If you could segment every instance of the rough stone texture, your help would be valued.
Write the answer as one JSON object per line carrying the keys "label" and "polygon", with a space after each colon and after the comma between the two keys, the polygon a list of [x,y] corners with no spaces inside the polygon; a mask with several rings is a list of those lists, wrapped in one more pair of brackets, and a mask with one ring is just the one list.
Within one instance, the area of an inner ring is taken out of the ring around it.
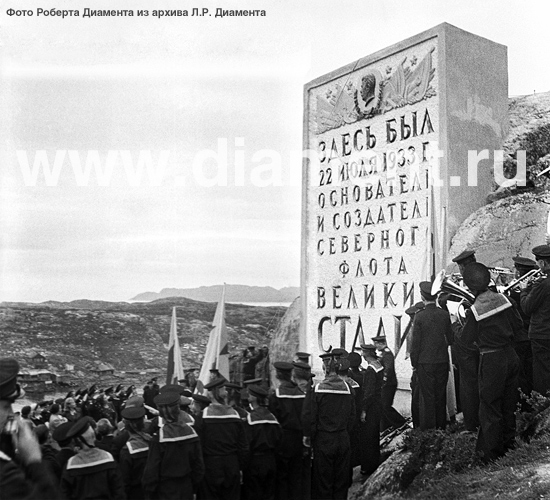
{"label": "rough stone texture", "polygon": [[[518,255],[533,258],[531,251],[533,247],[545,243],[548,212],[550,208],[550,191],[537,193],[531,192],[521,194],[496,201],[479,209],[466,219],[453,238],[447,261],[451,264],[451,259],[467,248],[475,249],[477,260],[489,266],[498,266],[513,269],[512,257]],[[448,266],[448,271],[456,271],[456,265],[452,264]]]}
{"label": "rough stone texture", "polygon": [[[299,351],[299,333],[301,317],[301,313],[300,296],[293,301],[278,325],[273,335],[270,346],[270,359],[272,363],[278,361],[293,361],[295,353]],[[275,381],[274,373],[272,373],[272,380]]]}
{"label": "rough stone texture", "polygon": [[545,124],[550,123],[550,92],[514,97],[509,99],[509,108],[510,130],[504,145],[504,150],[508,153],[515,152],[521,143],[522,138],[528,133]]}
{"label": "rough stone texture", "polygon": [[394,498],[395,494],[405,489],[414,477],[408,477],[404,472],[408,469],[407,466],[412,456],[412,452],[404,451],[398,451],[393,454],[382,464],[378,468],[363,484],[358,490],[349,495],[349,500],[392,498]]}

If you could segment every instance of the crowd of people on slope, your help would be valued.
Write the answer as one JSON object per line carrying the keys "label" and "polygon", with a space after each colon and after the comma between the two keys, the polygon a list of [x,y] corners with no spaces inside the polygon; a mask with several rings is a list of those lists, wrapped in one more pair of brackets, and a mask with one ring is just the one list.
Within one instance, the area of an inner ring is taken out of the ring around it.
{"label": "crowd of people on slope", "polygon": [[384,344],[380,351],[373,344],[361,346],[362,354],[336,349],[322,355],[325,379],[314,385],[308,353],[297,353],[294,360],[272,363],[277,379],[277,389],[266,387],[263,377],[251,378],[245,371],[242,384],[227,380],[213,366],[205,395],[194,392],[197,382],[196,369],[189,369],[179,383],[159,387],[153,379],[144,387],[143,396],[138,396],[134,386],[101,389],[95,386],[68,394],[64,399],[22,408],[20,415],[14,415],[12,403],[23,394],[17,382],[18,364],[14,359],[0,359],[0,426],[3,430],[0,445],[0,488],[3,498],[126,499],[275,499],[346,498],[354,466],[361,465],[362,474],[369,474],[378,467],[381,423],[383,414],[382,391],[385,379],[389,379],[391,393],[393,362],[384,369]]}

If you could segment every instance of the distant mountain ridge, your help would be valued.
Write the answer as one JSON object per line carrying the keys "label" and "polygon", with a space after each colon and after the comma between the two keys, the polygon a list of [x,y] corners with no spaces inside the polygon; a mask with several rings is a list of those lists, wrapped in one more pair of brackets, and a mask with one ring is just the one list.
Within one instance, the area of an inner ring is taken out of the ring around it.
{"label": "distant mountain ridge", "polygon": [[[225,300],[228,302],[292,302],[295,298],[299,296],[300,291],[299,287],[286,287],[278,290],[272,287],[267,286],[263,287],[243,285],[232,285],[226,285],[226,295]],[[147,302],[164,298],[175,297],[183,297],[199,301],[208,302],[216,302],[220,300],[223,285],[214,285],[212,286],[203,286],[196,288],[178,289],[180,288],[165,288],[158,292],[145,292],[137,295],[129,300],[133,301]]]}

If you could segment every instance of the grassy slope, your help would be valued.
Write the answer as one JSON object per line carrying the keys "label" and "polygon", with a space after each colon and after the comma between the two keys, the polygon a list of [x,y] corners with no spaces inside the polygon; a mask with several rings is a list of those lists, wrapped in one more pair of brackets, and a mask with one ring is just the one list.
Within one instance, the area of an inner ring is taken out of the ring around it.
{"label": "grassy slope", "polygon": [[530,500],[531,499],[550,498],[550,437],[546,437],[527,444],[523,444],[498,461],[487,466],[468,469],[460,473],[440,475],[435,471],[424,473],[417,477],[407,491],[402,494],[400,498],[415,499],[484,499],[489,498]]}

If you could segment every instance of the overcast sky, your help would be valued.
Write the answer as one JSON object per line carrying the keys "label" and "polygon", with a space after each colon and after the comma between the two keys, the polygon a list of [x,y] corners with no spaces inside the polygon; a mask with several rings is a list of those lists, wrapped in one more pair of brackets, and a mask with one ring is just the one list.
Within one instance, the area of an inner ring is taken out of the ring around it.
{"label": "overcast sky", "polygon": [[[300,0],[211,2],[189,4],[179,1],[100,1],[14,2],[4,2],[0,14],[2,40],[0,104],[2,145],[0,189],[0,301],[30,301],[88,299],[127,300],[140,292],[226,283],[299,287],[301,196],[299,162],[295,159],[302,146],[302,86],[314,78],[445,21],[508,47],[510,96],[550,90],[550,76],[547,2],[485,1]],[[226,9],[265,9],[266,17],[152,17],[153,9],[207,7],[213,15],[219,5]],[[149,9],[150,17],[82,18],[84,8]],[[113,175],[101,178],[93,170],[88,180],[75,176],[74,163],[80,158],[82,169],[95,150],[103,169],[110,165]],[[38,151],[45,151],[51,168],[57,153],[60,172],[48,181],[41,170],[33,181],[32,169]],[[140,154],[151,154],[153,168],[164,168],[164,176],[132,178]],[[81,17],[37,17],[37,8],[79,9]],[[6,10],[23,7],[34,10],[33,17],[6,16]],[[224,168],[220,158],[227,158],[227,181],[217,176]],[[226,185],[206,187],[200,175]]]}

